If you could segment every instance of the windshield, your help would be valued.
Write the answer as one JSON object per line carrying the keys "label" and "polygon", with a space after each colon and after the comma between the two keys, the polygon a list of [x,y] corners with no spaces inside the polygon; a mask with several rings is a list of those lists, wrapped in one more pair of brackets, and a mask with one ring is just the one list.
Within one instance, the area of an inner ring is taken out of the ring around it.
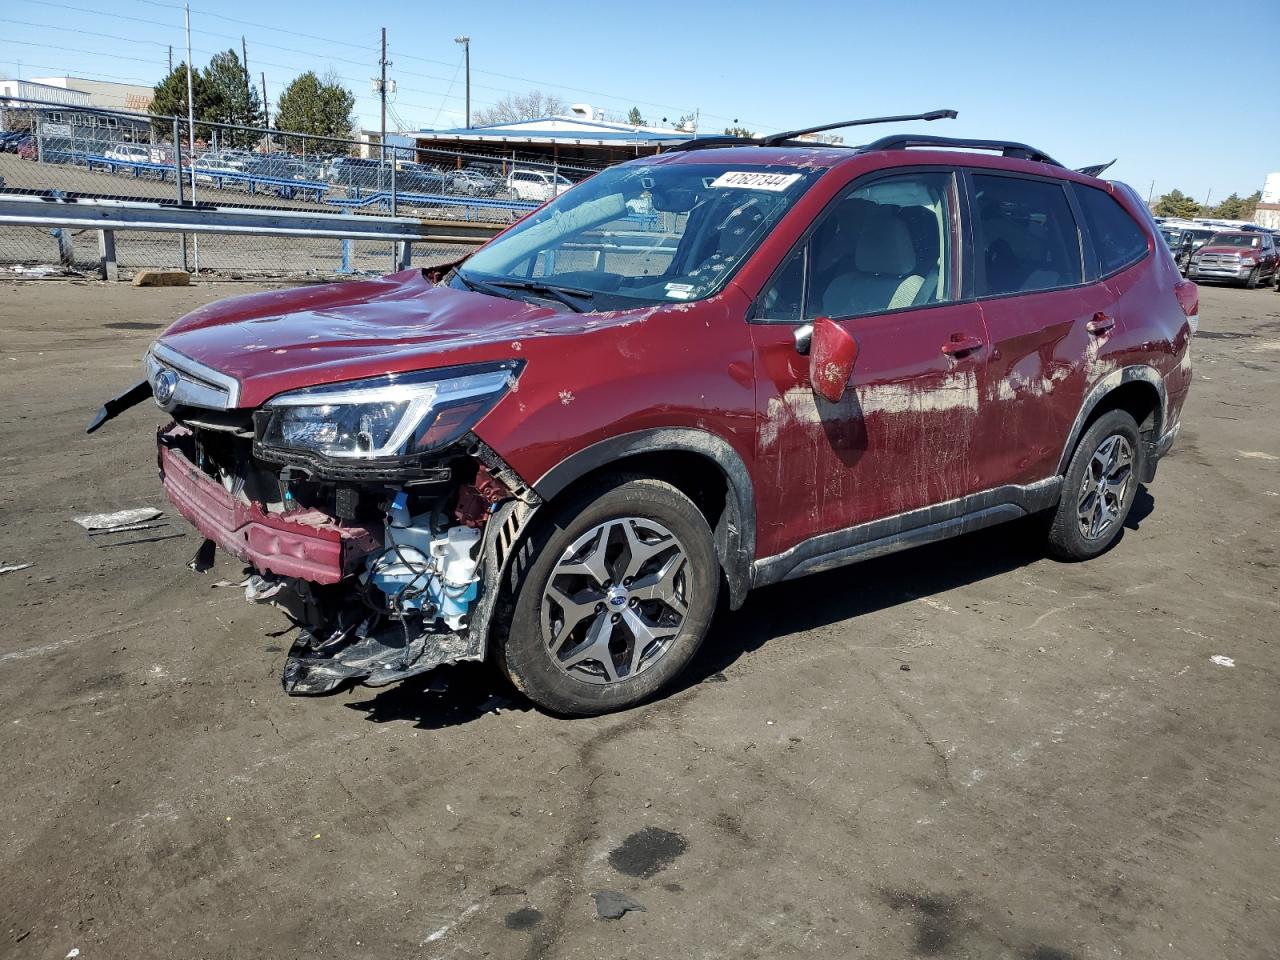
{"label": "windshield", "polygon": [[1248,248],[1261,245],[1260,237],[1256,234],[1216,234],[1209,240],[1208,246],[1219,246]]}
{"label": "windshield", "polygon": [[784,214],[823,171],[783,165],[747,166],[722,164],[676,163],[651,165],[624,165],[605,170],[543,207],[472,256],[451,282],[453,286],[499,281],[510,291],[521,285],[545,290],[550,286],[589,296],[592,310],[623,309],[647,304],[695,301],[717,292]]}

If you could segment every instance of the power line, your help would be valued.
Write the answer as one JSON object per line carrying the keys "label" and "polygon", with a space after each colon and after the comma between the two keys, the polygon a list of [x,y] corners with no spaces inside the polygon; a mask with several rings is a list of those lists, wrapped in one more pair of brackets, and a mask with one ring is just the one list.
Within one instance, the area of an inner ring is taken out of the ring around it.
{"label": "power line", "polygon": [[[683,113],[687,108],[509,74],[477,68],[474,72],[599,98]],[[408,88],[403,88],[408,92],[441,98],[441,103],[454,97],[451,92],[457,76],[455,64],[407,53],[397,53],[399,57],[420,62],[455,67],[454,76],[448,77],[401,69],[397,71],[400,75],[436,81],[447,84],[445,92]],[[203,16],[355,49],[366,49],[360,45],[346,41],[340,41],[207,11],[196,11]],[[11,20],[10,23],[42,29],[56,30],[138,44],[166,46],[163,42],[122,36],[81,29]],[[332,61],[362,66],[369,61],[309,51],[255,40],[261,46],[310,58],[322,56]],[[34,4],[85,13],[96,13],[118,19],[154,25],[154,21],[122,14],[108,13],[48,0],[27,0]],[[521,92],[505,87],[476,83],[476,87],[513,96]],[[182,11],[181,5],[152,0],[133,0],[152,6]],[[193,29],[193,33],[236,41],[235,36],[207,30]],[[94,55],[95,52],[56,47],[52,44],[26,44]],[[297,70],[295,66],[261,61],[265,65],[287,70]],[[354,77],[338,75],[342,79],[352,83],[358,88],[364,85]],[[749,125],[763,129],[771,129],[772,125],[756,123],[748,120]],[[738,119],[706,113],[709,118],[727,120]],[[494,101],[476,101],[484,105],[493,106]],[[199,50],[204,55],[211,51]]]}

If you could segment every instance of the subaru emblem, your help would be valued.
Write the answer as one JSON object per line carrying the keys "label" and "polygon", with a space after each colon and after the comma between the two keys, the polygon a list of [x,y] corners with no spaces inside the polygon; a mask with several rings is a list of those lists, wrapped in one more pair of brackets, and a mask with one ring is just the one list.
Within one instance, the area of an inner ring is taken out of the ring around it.
{"label": "subaru emblem", "polygon": [[164,407],[173,399],[179,380],[177,374],[170,370],[164,370],[157,375],[153,387],[153,392],[155,400],[159,406]]}

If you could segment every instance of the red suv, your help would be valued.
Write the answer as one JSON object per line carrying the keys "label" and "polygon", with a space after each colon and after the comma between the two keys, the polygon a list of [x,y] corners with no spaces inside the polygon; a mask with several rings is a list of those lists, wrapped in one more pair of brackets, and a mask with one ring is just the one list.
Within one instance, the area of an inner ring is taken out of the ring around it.
{"label": "red suv", "polygon": [[147,353],[147,380],[105,406],[89,429],[149,395],[174,418],[158,432],[160,477],[172,502],[207,538],[192,565],[207,568],[216,544],[248,564],[247,597],[284,604],[303,627],[283,671],[288,693],[321,693],[350,682],[383,685],[451,661],[493,659],[519,689],[546,709],[584,715],[635,704],[669,684],[699,648],[721,595],[735,609],[751,589],[1033,514],[1046,513],[1051,552],[1068,560],[1094,557],[1115,541],[1138,489],[1173,442],[1190,381],[1189,345],[1199,302],[1131,189],[1067,169],[1025,144],[894,136],[857,149],[813,145],[794,132],[763,140],[696,142],[599,172],[440,273],[408,270],[378,279],[238,297],[198,309],[174,323]]}

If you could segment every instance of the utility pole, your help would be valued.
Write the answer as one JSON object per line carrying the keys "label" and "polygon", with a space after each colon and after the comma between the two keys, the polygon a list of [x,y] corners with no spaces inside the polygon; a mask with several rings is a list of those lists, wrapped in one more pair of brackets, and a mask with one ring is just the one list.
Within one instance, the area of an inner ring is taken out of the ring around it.
{"label": "utility pole", "polygon": [[470,130],[471,124],[471,81],[469,51],[470,38],[466,36],[455,38],[455,42],[464,46],[465,70],[465,127]]}
{"label": "utility pole", "polygon": [[271,153],[272,148],[270,128],[270,121],[269,102],[267,98],[267,90],[265,78],[265,70],[261,74],[261,81],[264,123],[266,130],[267,153]]}
{"label": "utility pole", "polygon": [[173,70],[173,54],[172,45],[168,45],[168,68],[170,75]]}
{"label": "utility pole", "polygon": [[1209,208],[1209,201],[1212,194],[1212,189],[1211,187],[1206,195],[1206,199],[1204,203],[1206,210]]}
{"label": "utility pole", "polygon": [[381,107],[380,146],[380,159],[385,162],[386,156],[386,96],[387,90],[386,69],[388,65],[386,53],[386,30],[384,26],[381,30],[381,40],[380,75],[379,88]]}
{"label": "utility pole", "polygon": [[[196,202],[196,166],[194,112],[192,68],[192,58],[190,28],[190,16],[189,3],[185,3],[184,7],[187,53],[187,67],[186,76],[188,100],[189,144],[191,179],[191,201],[194,206]],[[199,267],[198,234],[193,237],[195,271],[198,275]]]}

